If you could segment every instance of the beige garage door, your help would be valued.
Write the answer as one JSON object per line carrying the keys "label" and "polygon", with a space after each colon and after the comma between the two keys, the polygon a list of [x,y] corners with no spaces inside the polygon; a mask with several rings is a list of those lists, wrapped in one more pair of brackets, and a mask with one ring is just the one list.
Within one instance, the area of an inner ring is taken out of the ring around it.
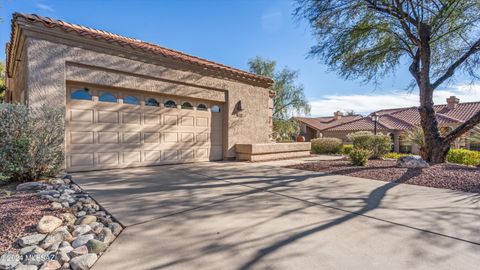
{"label": "beige garage door", "polygon": [[141,94],[134,92],[107,90],[88,87],[68,87],[67,92],[66,143],[66,165],[68,171],[79,171],[177,163],[217,160],[222,160],[222,108],[220,104],[213,104],[208,102],[162,96],[150,94]]}

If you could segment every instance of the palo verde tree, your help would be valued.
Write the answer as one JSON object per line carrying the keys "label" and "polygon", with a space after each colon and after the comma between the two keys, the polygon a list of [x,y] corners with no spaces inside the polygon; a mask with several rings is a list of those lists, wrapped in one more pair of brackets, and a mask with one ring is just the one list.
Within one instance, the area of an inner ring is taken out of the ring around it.
{"label": "palo verde tree", "polygon": [[339,71],[339,74],[346,78],[362,78],[366,81],[378,80],[387,74],[393,72],[402,63],[408,62],[409,69],[419,93],[421,124],[425,137],[425,145],[423,151],[423,158],[432,163],[443,163],[453,141],[480,123],[480,112],[445,136],[440,134],[434,110],[433,93],[438,87],[452,79],[456,73],[462,72],[474,79],[478,79],[480,40],[480,0],[297,0],[298,6],[294,14],[299,18],[305,18],[313,29],[318,42],[310,51],[310,55],[320,57],[330,66]]}
{"label": "palo verde tree", "polygon": [[260,75],[274,79],[274,83],[271,88],[275,93],[273,111],[272,118],[273,116],[274,135],[276,135],[277,139],[287,139],[281,134],[292,135],[297,132],[297,123],[290,120],[291,116],[295,112],[299,114],[308,114],[310,111],[310,106],[304,94],[304,87],[300,84],[296,83],[298,72],[289,69],[285,67],[281,70],[276,70],[276,62],[272,60],[264,59],[258,56],[249,61],[249,67],[251,72]]}

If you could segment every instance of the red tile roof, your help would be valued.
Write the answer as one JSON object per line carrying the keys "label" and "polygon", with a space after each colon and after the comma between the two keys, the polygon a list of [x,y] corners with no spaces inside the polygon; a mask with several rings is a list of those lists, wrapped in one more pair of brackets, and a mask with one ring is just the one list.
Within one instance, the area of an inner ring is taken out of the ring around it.
{"label": "red tile roof", "polygon": [[[410,107],[406,108],[401,108],[382,110],[375,112],[380,116],[378,124],[387,129],[392,130],[408,130],[420,125],[420,115],[417,107]],[[439,124],[452,124],[465,122],[480,110],[480,102],[469,102],[467,103],[459,103],[456,107],[451,109],[445,104],[439,105],[435,105],[434,108],[436,112],[437,120]],[[350,131],[373,130],[373,122],[369,116],[362,119],[355,121],[330,127],[323,130],[328,131]],[[377,128],[381,129],[381,127],[377,127]]]}
{"label": "red tile roof", "polygon": [[17,20],[22,19],[31,24],[38,24],[48,28],[58,28],[66,32],[73,32],[81,36],[104,41],[125,47],[129,47],[133,49],[139,49],[154,54],[161,55],[168,58],[184,62],[193,65],[195,65],[207,70],[224,72],[224,73],[245,79],[262,83],[269,87],[273,82],[272,78],[261,76],[201,58],[197,57],[178,51],[170,49],[136,39],[130,38],[104,31],[66,22],[59,20],[41,16],[34,14],[30,14],[14,13],[12,21],[12,30],[10,44],[7,48],[7,64],[13,60],[8,58],[12,53],[12,47]]}
{"label": "red tile roof", "polygon": [[320,131],[330,127],[335,126],[341,124],[350,122],[360,118],[362,118],[362,116],[358,115],[349,115],[345,116],[342,116],[340,119],[336,120],[335,117],[320,117],[316,118],[300,117],[295,117],[296,120],[306,124]]}

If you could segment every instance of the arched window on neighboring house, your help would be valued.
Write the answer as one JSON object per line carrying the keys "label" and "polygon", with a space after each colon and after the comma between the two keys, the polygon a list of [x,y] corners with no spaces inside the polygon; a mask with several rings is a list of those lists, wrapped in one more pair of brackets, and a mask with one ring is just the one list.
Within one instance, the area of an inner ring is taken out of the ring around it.
{"label": "arched window on neighboring house", "polygon": [[214,113],[219,113],[221,110],[219,106],[215,105],[211,107],[211,111]]}
{"label": "arched window on neighboring house", "polygon": [[116,96],[109,92],[103,92],[99,97],[99,101],[102,102],[104,102],[117,103],[117,99]]}
{"label": "arched window on neighboring house", "polygon": [[92,96],[88,88],[84,88],[86,89],[80,89],[76,90],[71,93],[71,99],[74,100],[92,100]]}
{"label": "arched window on neighboring house", "polygon": [[181,107],[183,109],[193,109],[193,105],[192,107],[191,103],[187,102],[184,102]]}
{"label": "arched window on neighboring house", "polygon": [[139,105],[140,103],[137,97],[133,96],[125,96],[123,99],[123,103],[126,104],[135,105]]}
{"label": "arched window on neighboring house", "polygon": [[160,104],[159,103],[155,98],[148,98],[145,102],[145,106],[148,106],[159,107]]}
{"label": "arched window on neighboring house", "polygon": [[203,111],[207,111],[207,106],[204,104],[200,104],[197,106],[197,110]]}
{"label": "arched window on neighboring house", "polygon": [[164,103],[164,104],[166,108],[176,108],[177,106],[175,102],[176,101],[170,100],[169,100]]}

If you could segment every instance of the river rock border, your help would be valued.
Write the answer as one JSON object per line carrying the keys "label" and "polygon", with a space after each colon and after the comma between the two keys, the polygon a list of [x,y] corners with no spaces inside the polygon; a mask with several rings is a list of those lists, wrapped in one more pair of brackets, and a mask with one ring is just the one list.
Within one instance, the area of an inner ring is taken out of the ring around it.
{"label": "river rock border", "polygon": [[37,232],[18,239],[14,244],[20,248],[18,253],[7,252],[0,256],[0,269],[31,270],[55,270],[60,269],[85,270],[90,268],[120,233],[123,229],[122,225],[115,221],[113,217],[108,213],[77,185],[73,182],[70,174],[62,177],[52,178],[45,182],[27,182],[17,186],[17,191],[30,191],[35,192],[41,197],[50,201],[52,210],[59,210],[64,212],[58,216],[47,215],[42,217],[35,228]]}

